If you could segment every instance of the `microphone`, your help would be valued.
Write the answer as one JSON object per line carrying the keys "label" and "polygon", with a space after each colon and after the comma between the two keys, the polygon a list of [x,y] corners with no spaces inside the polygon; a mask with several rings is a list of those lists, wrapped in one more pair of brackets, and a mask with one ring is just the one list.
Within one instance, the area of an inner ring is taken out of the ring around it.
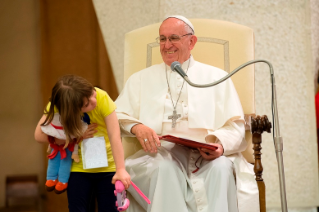
{"label": "microphone", "polygon": [[174,61],[171,65],[171,70],[174,71],[175,71],[184,78],[185,76],[188,77],[187,75],[182,68],[180,63],[178,61]]}

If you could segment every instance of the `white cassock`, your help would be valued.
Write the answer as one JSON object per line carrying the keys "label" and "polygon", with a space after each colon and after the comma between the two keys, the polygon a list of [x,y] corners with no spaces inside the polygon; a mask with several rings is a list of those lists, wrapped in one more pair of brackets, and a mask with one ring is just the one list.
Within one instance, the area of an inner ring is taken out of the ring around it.
{"label": "white cassock", "polygon": [[[152,66],[134,74],[129,78],[122,92],[115,102],[117,106],[117,114],[121,128],[122,136],[134,136],[130,132],[133,123],[141,123],[155,130],[158,135],[164,135],[168,134],[179,137],[183,137],[205,143],[222,143],[225,155],[212,161],[203,160],[197,150],[193,150],[164,141],[156,154],[145,153],[143,149],[126,159],[126,169],[130,173],[132,180],[153,203],[149,206],[135,191],[132,187],[128,190],[135,199],[130,199],[131,203],[128,211],[140,212],[144,211],[151,212],[210,212],[214,211],[221,212],[255,212],[259,211],[258,190],[253,170],[253,166],[244,159],[240,152],[244,151],[246,147],[244,121],[242,108],[237,93],[231,80],[229,79],[213,87],[205,88],[196,88],[188,85],[176,72],[172,72],[169,67],[163,63]],[[191,81],[197,84],[207,84],[218,80],[227,74],[223,70],[195,61],[192,56],[182,66]],[[177,121],[176,127],[172,129],[172,120],[167,118],[174,112],[170,94],[168,91],[167,78],[169,82],[174,105],[182,89],[176,109],[181,116]],[[192,172],[199,167],[198,172]]]}

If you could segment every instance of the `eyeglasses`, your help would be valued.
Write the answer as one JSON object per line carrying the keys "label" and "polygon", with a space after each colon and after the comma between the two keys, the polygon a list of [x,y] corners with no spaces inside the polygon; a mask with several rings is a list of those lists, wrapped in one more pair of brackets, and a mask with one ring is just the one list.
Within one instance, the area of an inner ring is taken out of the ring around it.
{"label": "eyeglasses", "polygon": [[176,43],[180,41],[181,37],[187,36],[188,35],[192,35],[192,33],[189,33],[181,36],[177,35],[172,35],[168,37],[162,36],[157,37],[156,40],[157,43],[162,44],[166,43],[167,39],[172,43]]}

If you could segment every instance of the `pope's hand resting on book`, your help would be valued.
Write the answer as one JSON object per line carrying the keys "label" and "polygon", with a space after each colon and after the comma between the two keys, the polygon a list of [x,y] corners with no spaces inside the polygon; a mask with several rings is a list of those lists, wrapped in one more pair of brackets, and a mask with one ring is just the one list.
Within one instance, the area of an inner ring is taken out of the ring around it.
{"label": "pope's hand resting on book", "polygon": [[217,148],[216,150],[212,150],[205,148],[198,148],[199,151],[203,158],[207,160],[213,160],[223,155],[224,149],[223,151],[223,146],[221,144],[215,143],[211,143],[208,145],[216,146]]}

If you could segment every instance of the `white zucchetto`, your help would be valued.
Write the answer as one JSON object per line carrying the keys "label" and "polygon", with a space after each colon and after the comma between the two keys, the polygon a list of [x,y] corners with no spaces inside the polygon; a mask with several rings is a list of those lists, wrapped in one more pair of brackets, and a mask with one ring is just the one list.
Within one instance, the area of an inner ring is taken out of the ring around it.
{"label": "white zucchetto", "polygon": [[187,24],[192,30],[194,34],[195,32],[194,27],[190,21],[188,19],[183,16],[179,15],[174,15],[166,17],[163,21],[164,21],[169,18],[175,18],[180,20]]}

